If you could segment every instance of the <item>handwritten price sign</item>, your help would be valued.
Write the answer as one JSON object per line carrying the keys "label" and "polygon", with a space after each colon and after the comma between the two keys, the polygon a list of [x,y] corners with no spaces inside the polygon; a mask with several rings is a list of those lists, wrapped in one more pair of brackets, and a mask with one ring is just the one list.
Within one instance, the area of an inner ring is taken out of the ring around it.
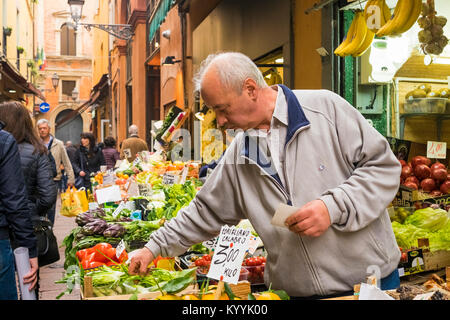
{"label": "handwritten price sign", "polygon": [[446,142],[442,142],[428,141],[427,144],[427,157],[433,159],[444,159],[446,158],[447,144]]}
{"label": "handwritten price sign", "polygon": [[228,283],[237,284],[239,278],[243,260],[248,248],[251,231],[244,229],[233,227],[223,226],[215,247],[215,252],[212,258],[211,264],[207,277]]}

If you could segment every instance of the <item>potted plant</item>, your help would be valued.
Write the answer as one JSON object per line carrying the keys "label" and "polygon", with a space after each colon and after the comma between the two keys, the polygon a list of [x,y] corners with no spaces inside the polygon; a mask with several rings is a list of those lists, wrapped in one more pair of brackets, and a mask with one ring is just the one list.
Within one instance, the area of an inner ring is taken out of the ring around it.
{"label": "potted plant", "polygon": [[20,55],[21,54],[24,52],[24,48],[20,46],[17,46],[17,51]]}
{"label": "potted plant", "polygon": [[3,31],[6,36],[10,36],[12,32],[12,28],[10,27],[3,27]]}

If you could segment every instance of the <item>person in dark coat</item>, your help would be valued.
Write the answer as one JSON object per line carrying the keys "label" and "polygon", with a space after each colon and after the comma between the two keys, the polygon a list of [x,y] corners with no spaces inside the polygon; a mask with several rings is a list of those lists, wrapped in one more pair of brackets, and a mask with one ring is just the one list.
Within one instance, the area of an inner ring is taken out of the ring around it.
{"label": "person in dark coat", "polygon": [[3,130],[5,124],[0,121],[0,289],[0,300],[18,300],[15,273],[15,265],[11,242],[10,234],[12,234],[15,242],[18,246],[28,248],[30,260],[30,272],[24,276],[24,283],[30,283],[30,291],[36,287],[38,270],[37,245],[34,233],[24,176],[22,171],[20,155],[17,144],[13,136],[8,132]]}
{"label": "person in dark coat", "polygon": [[[33,224],[37,223],[41,219],[47,219],[47,212],[56,203],[57,197],[57,185],[53,179],[53,171],[48,154],[49,152],[38,136],[35,130],[28,110],[19,102],[0,103],[0,120],[6,124],[4,129],[12,134],[18,144],[21,165],[28,197],[27,203]],[[39,286],[37,285],[37,294]]]}
{"label": "person in dark coat", "polygon": [[104,148],[102,149],[103,155],[105,159],[107,170],[112,169],[113,169],[118,159],[119,161],[120,159],[120,154],[116,148],[116,140],[111,136],[109,136],[105,138],[104,143]]}
{"label": "person in dark coat", "polygon": [[100,171],[100,166],[105,165],[105,160],[102,151],[96,144],[95,138],[93,134],[89,132],[85,132],[80,135],[80,146],[75,154],[74,165],[74,170],[76,177],[76,183],[75,187],[78,189],[83,187],[87,190],[85,191],[90,190],[91,186],[90,178],[91,174],[95,174],[96,172]]}

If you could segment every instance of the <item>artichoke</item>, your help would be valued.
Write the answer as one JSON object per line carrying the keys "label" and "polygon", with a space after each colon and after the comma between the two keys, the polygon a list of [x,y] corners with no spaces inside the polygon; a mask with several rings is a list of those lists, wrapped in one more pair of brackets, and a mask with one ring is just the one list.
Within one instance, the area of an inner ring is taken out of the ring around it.
{"label": "artichoke", "polygon": [[95,218],[94,214],[88,211],[79,214],[76,216],[75,221],[79,226],[83,226],[92,221],[96,219]]}
{"label": "artichoke", "polygon": [[96,219],[92,221],[83,226],[81,232],[85,235],[102,235],[108,225],[105,220],[98,219]]}
{"label": "artichoke", "polygon": [[122,225],[117,224],[113,224],[111,225],[110,225],[104,230],[103,235],[105,237],[119,238],[123,236],[125,234],[126,230]]}

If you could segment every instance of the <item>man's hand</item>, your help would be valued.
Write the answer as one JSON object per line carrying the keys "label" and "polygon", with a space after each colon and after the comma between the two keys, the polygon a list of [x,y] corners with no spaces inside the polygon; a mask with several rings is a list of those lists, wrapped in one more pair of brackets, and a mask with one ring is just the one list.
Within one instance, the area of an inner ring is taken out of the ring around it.
{"label": "man's hand", "polygon": [[296,212],[290,216],[286,219],[285,224],[288,226],[289,230],[300,235],[305,236],[317,237],[324,233],[328,228],[331,224],[330,216],[329,215],[328,210],[324,202],[320,200],[315,200],[306,204]]}
{"label": "man's hand", "polygon": [[30,284],[29,289],[29,291],[33,291],[31,290],[35,289],[37,282],[37,272],[39,267],[38,266],[38,259],[37,257],[35,258],[30,258],[29,260],[31,269],[30,270],[23,278],[23,283],[26,284]]}
{"label": "man's hand", "polygon": [[154,257],[151,251],[145,247],[143,248],[131,253],[132,255],[130,259],[130,264],[128,270],[131,275],[135,275],[138,274],[142,275],[142,276],[147,274],[149,265],[154,259]]}

